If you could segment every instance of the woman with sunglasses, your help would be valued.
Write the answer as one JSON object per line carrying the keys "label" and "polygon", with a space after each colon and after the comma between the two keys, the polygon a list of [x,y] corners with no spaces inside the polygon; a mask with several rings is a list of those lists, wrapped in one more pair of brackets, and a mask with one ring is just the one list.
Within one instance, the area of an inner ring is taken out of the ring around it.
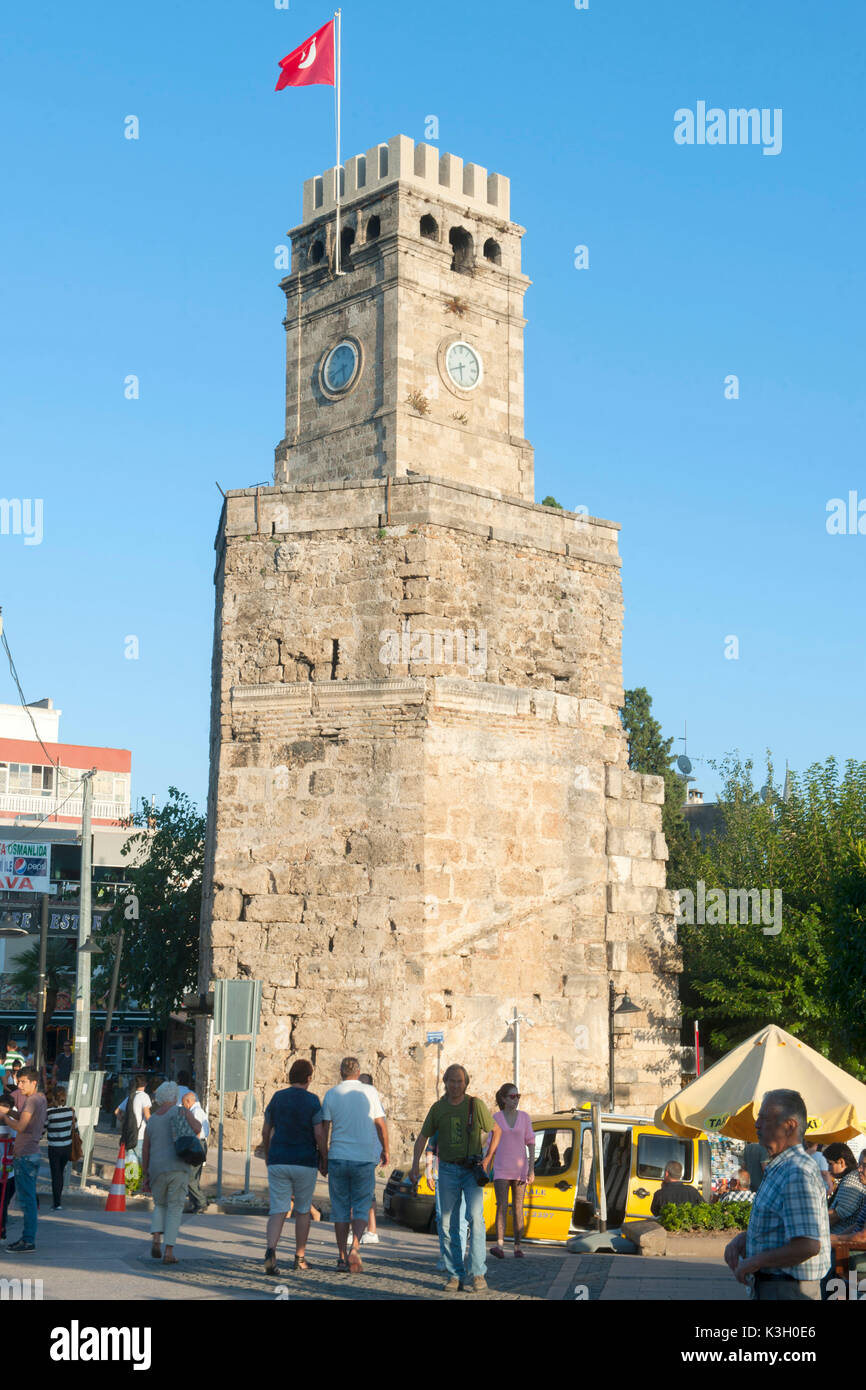
{"label": "woman with sunglasses", "polygon": [[510,1189],[511,1195],[515,1258],[523,1258],[522,1242],[524,1234],[524,1200],[527,1184],[534,1181],[535,1136],[529,1113],[518,1109],[520,1094],[514,1083],[506,1083],[496,1094],[497,1111],[493,1118],[502,1133],[495,1155],[493,1176],[497,1208],[496,1221],[497,1241],[489,1251],[494,1258],[505,1258],[504,1242]]}

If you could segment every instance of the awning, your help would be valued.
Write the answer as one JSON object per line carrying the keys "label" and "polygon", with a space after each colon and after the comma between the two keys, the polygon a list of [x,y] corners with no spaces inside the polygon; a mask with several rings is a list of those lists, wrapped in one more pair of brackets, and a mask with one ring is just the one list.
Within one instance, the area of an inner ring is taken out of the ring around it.
{"label": "awning", "polygon": [[[159,1027],[153,1017],[144,1012],[119,1010],[114,1013],[112,1019],[112,1029],[123,1027]],[[36,1012],[32,1011],[0,1011],[0,1026],[23,1027],[35,1026]],[[65,1026],[72,1027],[74,1023],[74,1011],[55,1011],[48,1022],[47,1027]],[[107,1014],[105,1010],[93,1010],[91,1014],[91,1023],[104,1026]]]}

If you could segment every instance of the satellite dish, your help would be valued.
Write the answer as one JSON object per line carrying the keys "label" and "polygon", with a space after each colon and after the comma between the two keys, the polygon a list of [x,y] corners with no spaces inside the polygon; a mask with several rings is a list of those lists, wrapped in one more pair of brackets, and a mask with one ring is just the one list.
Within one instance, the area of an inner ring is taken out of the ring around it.
{"label": "satellite dish", "polygon": [[682,754],[677,760],[677,767],[682,774],[686,776],[692,771],[692,764],[689,758]]}

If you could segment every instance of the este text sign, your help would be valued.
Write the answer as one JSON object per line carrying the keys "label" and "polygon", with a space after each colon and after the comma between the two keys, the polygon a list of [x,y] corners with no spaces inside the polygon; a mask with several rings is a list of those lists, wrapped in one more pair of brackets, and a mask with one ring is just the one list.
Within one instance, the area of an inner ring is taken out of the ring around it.
{"label": "este text sign", "polygon": [[51,892],[50,869],[50,845],[46,843],[0,840],[0,887],[5,891],[43,894]]}

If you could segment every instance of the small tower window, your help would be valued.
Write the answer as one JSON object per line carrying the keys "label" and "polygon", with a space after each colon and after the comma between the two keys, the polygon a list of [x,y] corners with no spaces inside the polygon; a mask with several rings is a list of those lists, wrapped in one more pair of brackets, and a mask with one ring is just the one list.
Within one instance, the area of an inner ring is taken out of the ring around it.
{"label": "small tower window", "polygon": [[325,252],[324,243],[320,240],[316,240],[312,245],[309,252],[309,260],[311,264],[316,265],[320,264],[324,260]]}
{"label": "small tower window", "polygon": [[492,238],[487,240],[484,246],[484,256],[487,261],[498,266],[502,264],[502,253],[500,244]]}
{"label": "small tower window", "polygon": [[375,240],[380,236],[381,230],[381,221],[378,215],[371,216],[367,222],[366,235],[366,239],[368,243]]}
{"label": "small tower window", "polygon": [[350,261],[352,248],[356,238],[356,233],[354,228],[350,227],[343,227],[341,231],[341,261],[344,266]]}
{"label": "small tower window", "polygon": [[451,269],[457,273],[472,274],[474,267],[474,242],[472,236],[463,227],[451,229],[449,239],[453,252],[453,257]]}
{"label": "small tower window", "polygon": [[439,229],[436,220],[433,216],[428,214],[422,217],[420,224],[420,234],[422,238],[438,241],[439,237]]}

